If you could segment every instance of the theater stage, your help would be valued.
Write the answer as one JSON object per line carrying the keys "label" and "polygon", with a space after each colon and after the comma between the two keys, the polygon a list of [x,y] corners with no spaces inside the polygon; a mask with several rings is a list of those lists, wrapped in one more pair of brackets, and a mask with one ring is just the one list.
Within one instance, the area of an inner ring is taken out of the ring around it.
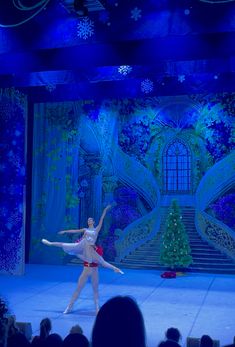
{"label": "theater stage", "polygon": [[[100,272],[100,305],[114,295],[130,295],[136,299],[142,311],[145,322],[148,347],[155,347],[164,337],[164,333],[169,326],[177,327],[181,332],[183,337],[181,343],[185,345],[187,336],[199,337],[203,334],[209,334],[212,338],[220,340],[221,345],[231,343],[235,334],[235,275],[195,274],[190,273],[173,279],[161,279],[159,271],[124,269],[125,274],[121,275],[101,267]],[[32,323],[33,334],[37,334],[39,325],[42,318],[49,317],[53,324],[53,331],[65,337],[71,327],[77,323],[81,326],[86,336],[90,338],[95,316],[91,286],[89,282],[83,290],[80,298],[76,303],[74,311],[66,316],[62,313],[66,306],[75,287],[76,281],[83,268],[75,266],[26,265],[25,275],[21,277],[5,276],[1,275],[0,295],[7,300],[10,310],[17,317],[17,321],[28,322]]]}

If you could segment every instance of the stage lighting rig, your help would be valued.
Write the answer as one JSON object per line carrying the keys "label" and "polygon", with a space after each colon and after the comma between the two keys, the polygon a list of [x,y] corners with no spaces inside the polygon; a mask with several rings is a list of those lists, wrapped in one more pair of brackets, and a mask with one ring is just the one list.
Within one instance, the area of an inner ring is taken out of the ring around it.
{"label": "stage lighting rig", "polygon": [[69,13],[73,13],[75,12],[79,17],[83,17],[88,16],[89,13],[93,12],[97,12],[105,10],[105,1],[103,0],[61,0],[61,4]]}

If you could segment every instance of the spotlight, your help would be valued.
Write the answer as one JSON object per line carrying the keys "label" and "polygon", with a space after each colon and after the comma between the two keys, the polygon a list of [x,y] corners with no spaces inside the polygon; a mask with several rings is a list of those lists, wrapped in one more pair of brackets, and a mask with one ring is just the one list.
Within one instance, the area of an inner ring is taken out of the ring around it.
{"label": "spotlight", "polygon": [[84,4],[84,0],[74,0],[74,9],[78,16],[85,17],[83,16],[88,16],[88,10],[86,6]]}

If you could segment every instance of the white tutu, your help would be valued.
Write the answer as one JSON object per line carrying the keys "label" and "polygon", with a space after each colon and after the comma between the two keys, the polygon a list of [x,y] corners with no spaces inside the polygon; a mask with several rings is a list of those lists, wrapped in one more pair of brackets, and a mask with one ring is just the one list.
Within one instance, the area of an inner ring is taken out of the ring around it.
{"label": "white tutu", "polygon": [[94,229],[85,229],[85,231],[82,239],[77,242],[73,243],[63,243],[63,247],[62,247],[65,252],[71,255],[75,255],[76,256],[82,260],[89,263],[95,262],[97,263],[101,263],[105,260],[96,252],[95,248],[95,244],[98,234],[96,230]]}

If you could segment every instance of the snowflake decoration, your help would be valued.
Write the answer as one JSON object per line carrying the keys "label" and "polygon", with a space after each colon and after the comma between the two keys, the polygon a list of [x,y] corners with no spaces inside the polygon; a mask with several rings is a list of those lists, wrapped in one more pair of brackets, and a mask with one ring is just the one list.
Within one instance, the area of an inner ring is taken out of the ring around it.
{"label": "snowflake decoration", "polygon": [[140,19],[142,15],[141,14],[142,10],[136,7],[132,10],[131,11],[131,18],[136,21]]}
{"label": "snowflake decoration", "polygon": [[123,65],[119,67],[118,70],[119,73],[126,76],[128,74],[132,71],[132,67],[128,65]]}
{"label": "snowflake decoration", "polygon": [[178,80],[181,84],[182,83],[185,81],[185,75],[184,74],[182,75],[178,75]]}
{"label": "snowflake decoration", "polygon": [[94,22],[89,19],[88,17],[83,17],[79,22],[77,26],[77,33],[78,37],[83,39],[85,40],[89,37],[91,37],[94,33]]}
{"label": "snowflake decoration", "polygon": [[52,83],[49,83],[49,84],[45,86],[46,90],[48,90],[50,93],[56,89],[56,84]]}
{"label": "snowflake decoration", "polygon": [[154,84],[150,79],[146,79],[142,81],[141,84],[141,91],[146,94],[150,94],[148,93],[152,92]]}

